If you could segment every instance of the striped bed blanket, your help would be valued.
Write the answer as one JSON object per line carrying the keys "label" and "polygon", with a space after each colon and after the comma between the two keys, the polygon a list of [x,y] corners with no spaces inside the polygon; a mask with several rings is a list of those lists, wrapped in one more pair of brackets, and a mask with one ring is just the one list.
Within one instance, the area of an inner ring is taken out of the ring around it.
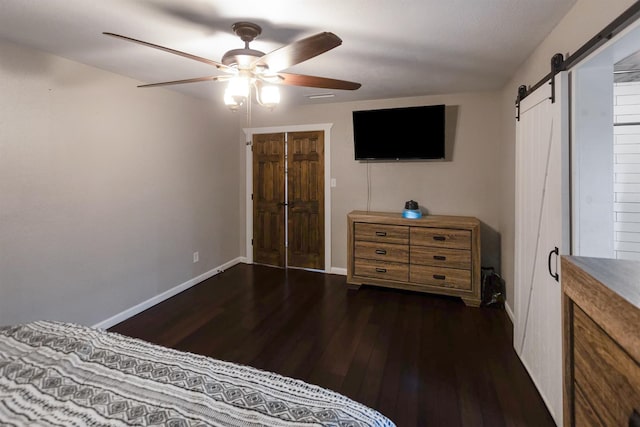
{"label": "striped bed blanket", "polygon": [[0,425],[21,426],[168,426],[173,427],[202,426],[394,426],[392,422],[381,414],[342,395],[301,381],[252,368],[167,348],[117,334],[68,323],[40,321],[31,323],[0,327]]}

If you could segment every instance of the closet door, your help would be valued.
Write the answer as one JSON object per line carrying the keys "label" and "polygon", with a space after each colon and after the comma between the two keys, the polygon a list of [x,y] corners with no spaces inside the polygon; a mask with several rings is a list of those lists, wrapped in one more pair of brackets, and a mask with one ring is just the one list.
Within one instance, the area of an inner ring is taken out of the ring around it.
{"label": "closet door", "polygon": [[253,229],[252,239],[253,253],[253,262],[280,267],[291,267],[323,270],[325,266],[325,217],[324,202],[325,198],[324,171],[324,131],[299,132],[260,134],[254,134],[252,143]]}
{"label": "closet door", "polygon": [[253,262],[281,267],[285,267],[285,142],[285,133],[275,133],[273,134],[254,134],[253,140]]}
{"label": "closet door", "polygon": [[288,266],[313,269],[324,269],[324,131],[312,131],[310,132],[293,132],[287,134],[288,194]]}
{"label": "closet door", "polygon": [[566,254],[568,239],[568,158],[567,81],[566,72],[555,76],[555,102],[550,101],[551,86],[545,85],[521,101],[520,119],[517,123],[516,154],[515,263],[515,315],[514,347],[529,373],[557,424],[562,426],[562,380],[561,291],[559,279],[559,254]]}

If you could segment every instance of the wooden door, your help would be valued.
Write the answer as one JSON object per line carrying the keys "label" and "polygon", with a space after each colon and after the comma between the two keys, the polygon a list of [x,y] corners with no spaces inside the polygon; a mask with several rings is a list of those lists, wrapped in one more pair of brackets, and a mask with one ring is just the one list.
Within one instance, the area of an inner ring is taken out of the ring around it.
{"label": "wooden door", "polygon": [[568,178],[564,180],[568,167],[568,127],[566,97],[566,72],[556,76],[556,103],[550,101],[550,85],[545,85],[525,98],[521,104],[520,120],[517,124],[516,159],[515,278],[515,304],[514,347],[537,387],[556,423],[562,426],[562,385],[561,288],[558,275],[559,262],[558,257],[568,249],[568,209]]}
{"label": "wooden door", "polygon": [[324,131],[319,131],[289,133],[287,137],[288,191],[288,261],[288,266],[313,269],[324,269],[324,167]]}
{"label": "wooden door", "polygon": [[253,155],[253,262],[281,267],[285,267],[285,177],[285,156],[284,133],[275,133],[273,134],[254,134],[252,147]]}

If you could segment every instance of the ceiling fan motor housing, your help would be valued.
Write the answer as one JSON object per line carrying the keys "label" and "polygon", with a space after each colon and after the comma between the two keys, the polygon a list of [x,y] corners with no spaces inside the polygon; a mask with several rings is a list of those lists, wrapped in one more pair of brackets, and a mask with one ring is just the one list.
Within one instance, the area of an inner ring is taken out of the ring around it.
{"label": "ceiling fan motor housing", "polygon": [[260,51],[249,48],[249,43],[261,34],[262,30],[259,25],[249,22],[241,21],[233,24],[232,29],[236,35],[240,37],[245,43],[245,47],[242,49],[234,49],[229,51],[224,54],[221,61],[224,65],[231,66],[235,66],[239,69],[248,69],[255,60],[256,59],[265,55],[265,53]]}
{"label": "ceiling fan motor housing", "polygon": [[232,29],[236,35],[237,35],[246,43],[252,42],[255,38],[261,34],[262,30],[260,26],[256,24],[249,22],[237,22],[232,25]]}
{"label": "ceiling fan motor housing", "polygon": [[266,53],[253,49],[246,48],[242,49],[234,49],[227,52],[223,56],[221,61],[224,65],[231,66],[237,66],[238,69],[246,68],[250,68],[250,66],[256,58],[262,57]]}

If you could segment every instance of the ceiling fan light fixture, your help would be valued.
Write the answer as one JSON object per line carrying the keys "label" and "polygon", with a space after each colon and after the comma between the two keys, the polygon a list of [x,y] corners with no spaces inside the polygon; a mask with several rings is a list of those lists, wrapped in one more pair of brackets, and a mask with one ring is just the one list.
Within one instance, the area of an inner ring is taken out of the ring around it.
{"label": "ceiling fan light fixture", "polygon": [[250,86],[250,82],[249,78],[242,76],[236,76],[230,79],[226,90],[225,95],[227,94],[238,102],[247,98],[249,94]]}
{"label": "ceiling fan light fixture", "polygon": [[224,103],[230,110],[235,111],[243,104],[249,95],[250,87],[250,82],[249,78],[242,76],[236,76],[231,78],[224,93]]}
{"label": "ceiling fan light fixture", "polygon": [[237,111],[243,103],[242,99],[239,103],[233,96],[232,97],[229,91],[228,87],[226,90],[225,88],[224,98],[224,102],[227,107],[232,111]]}
{"label": "ceiling fan light fixture", "polygon": [[271,85],[263,85],[260,89],[260,91],[258,99],[261,105],[266,107],[272,109],[280,103],[280,92],[278,87]]}

